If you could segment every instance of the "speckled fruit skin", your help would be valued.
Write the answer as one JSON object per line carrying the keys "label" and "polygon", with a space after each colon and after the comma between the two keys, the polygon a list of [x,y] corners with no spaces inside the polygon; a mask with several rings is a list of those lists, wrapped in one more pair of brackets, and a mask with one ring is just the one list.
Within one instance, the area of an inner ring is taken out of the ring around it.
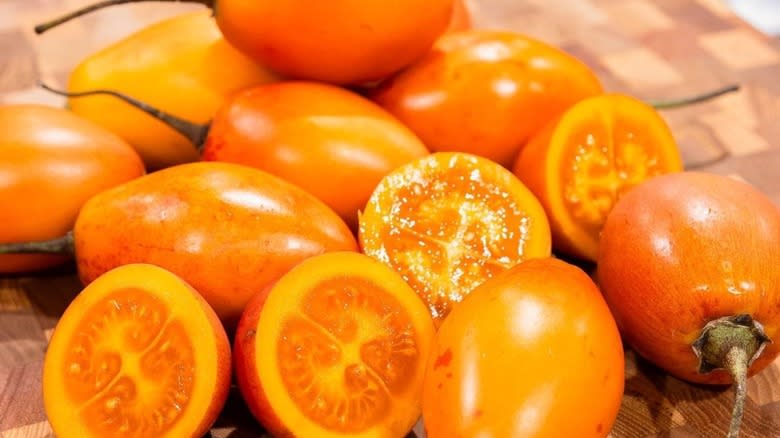
{"label": "speckled fruit skin", "polygon": [[707,322],[726,316],[748,314],[763,325],[766,335],[774,341],[766,345],[761,356],[749,367],[748,376],[754,375],[771,364],[780,353],[780,209],[755,187],[725,176],[699,172],[688,171],[654,178],[633,189],[616,204],[607,219],[602,233],[597,275],[600,286],[625,339],[639,354],[676,377],[691,382],[707,384],[730,384],[733,380],[727,372],[719,369],[708,374],[698,374],[699,361],[691,347]]}
{"label": "speckled fruit skin", "polygon": [[300,262],[311,256],[334,250],[357,251],[357,242],[348,227],[334,212],[307,192],[265,172],[236,164],[213,162],[201,162],[180,165],[153,173],[92,198],[83,208],[74,228],[75,246],[80,277],[86,285],[103,273],[117,266],[130,263],[151,263],[167,269],[184,279],[203,295],[231,333],[250,297]]}

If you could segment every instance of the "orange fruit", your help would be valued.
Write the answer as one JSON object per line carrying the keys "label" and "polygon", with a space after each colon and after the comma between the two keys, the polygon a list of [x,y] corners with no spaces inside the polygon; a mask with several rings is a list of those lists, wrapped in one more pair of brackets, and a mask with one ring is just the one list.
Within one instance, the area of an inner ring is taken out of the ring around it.
{"label": "orange fruit", "polygon": [[234,354],[238,386],[252,413],[273,436],[285,437],[352,438],[396,438],[406,436],[420,416],[423,377],[434,334],[432,321],[423,303],[410,287],[391,269],[362,254],[351,252],[333,252],[308,259],[291,270],[272,287],[254,297],[242,316],[235,341]]}
{"label": "orange fruit", "polygon": [[606,303],[593,281],[579,268],[554,258],[529,260],[483,283],[452,311],[437,333],[426,374],[423,392],[423,416],[428,438],[511,438],[595,438],[608,436],[617,416],[624,390],[624,356],[619,331]]}
{"label": "orange fruit", "polygon": [[114,436],[131,437],[202,437],[215,421],[226,400],[230,382],[231,359],[229,341],[215,313],[198,293],[177,276],[161,268],[146,264],[128,264],[105,273],[84,289],[68,307],[56,326],[45,357],[43,371],[43,394],[45,411],[56,435],[61,438],[81,438]]}
{"label": "orange fruit", "polygon": [[618,198],[637,185],[654,176],[683,170],[683,164],[676,142],[666,122],[654,108],[633,97],[620,94],[605,94],[583,100],[573,106],[535,135],[521,152],[513,167],[514,174],[528,186],[543,204],[550,222],[555,250],[579,258],[595,261],[597,253],[600,232],[606,217]]}
{"label": "orange fruit", "polygon": [[437,325],[446,317],[454,303],[461,301],[469,292],[488,278],[526,259],[550,256],[551,240],[549,225],[542,206],[532,193],[509,171],[493,161],[473,155],[459,152],[439,152],[397,168],[383,179],[375,190],[359,219],[359,242],[364,253],[390,266],[402,276],[424,300]]}

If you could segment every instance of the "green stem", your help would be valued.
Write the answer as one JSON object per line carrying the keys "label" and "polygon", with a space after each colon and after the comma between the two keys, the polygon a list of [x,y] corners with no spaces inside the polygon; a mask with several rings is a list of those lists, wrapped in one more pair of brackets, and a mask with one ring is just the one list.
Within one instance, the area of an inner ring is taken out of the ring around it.
{"label": "green stem", "polygon": [[210,123],[204,124],[197,124],[165,112],[146,103],[122,93],[116,91],[99,89],[82,92],[68,92],[52,88],[45,84],[39,83],[41,87],[53,93],[70,98],[75,98],[98,95],[109,95],[118,98],[151,116],[161,121],[188,139],[196,148],[200,152],[202,152],[210,127]]}
{"label": "green stem", "polygon": [[727,354],[725,360],[726,369],[728,370],[735,382],[735,399],[730,426],[727,438],[738,438],[742,420],[746,395],[747,377],[747,373],[749,358],[744,348],[738,347],[733,347]]}
{"label": "green stem", "polygon": [[216,0],[104,0],[82,8],[47,22],[37,25],[34,29],[37,35],[45,32],[52,28],[71,20],[90,13],[97,10],[107,7],[129,3],[137,3],[150,1],[169,2],[178,2],[202,4],[210,8],[214,7]]}
{"label": "green stem", "polygon": [[75,253],[74,244],[74,240],[72,232],[68,232],[67,234],[61,237],[49,240],[42,241],[26,242],[0,244],[0,254],[47,254],[72,255]]}
{"label": "green stem", "polygon": [[733,84],[709,92],[693,96],[686,97],[678,99],[654,101],[647,102],[656,109],[662,110],[667,109],[673,109],[707,101],[729,93],[738,91],[740,88],[740,84]]}
{"label": "green stem", "polygon": [[693,343],[692,347],[695,353],[700,360],[699,372],[705,374],[718,369],[727,371],[732,377],[735,384],[735,400],[728,434],[726,438],[738,438],[743,415],[746,396],[746,382],[749,368],[752,364],[761,354],[766,344],[772,342],[765,333],[762,325],[749,315],[742,314],[718,319],[711,321],[705,325],[699,338]]}

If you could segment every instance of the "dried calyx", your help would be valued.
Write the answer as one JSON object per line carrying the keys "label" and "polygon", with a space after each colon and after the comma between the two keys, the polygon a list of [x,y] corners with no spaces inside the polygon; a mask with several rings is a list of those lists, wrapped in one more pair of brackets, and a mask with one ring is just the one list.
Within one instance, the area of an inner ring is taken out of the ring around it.
{"label": "dried calyx", "polygon": [[743,314],[716,319],[706,324],[699,337],[691,346],[700,361],[699,373],[705,374],[717,370],[725,370],[731,375],[735,383],[735,401],[729,431],[727,438],[737,438],[739,434],[746,395],[746,384],[748,371],[753,362],[759,357],[767,343],[771,342],[770,338],[765,334],[763,326],[749,315]]}

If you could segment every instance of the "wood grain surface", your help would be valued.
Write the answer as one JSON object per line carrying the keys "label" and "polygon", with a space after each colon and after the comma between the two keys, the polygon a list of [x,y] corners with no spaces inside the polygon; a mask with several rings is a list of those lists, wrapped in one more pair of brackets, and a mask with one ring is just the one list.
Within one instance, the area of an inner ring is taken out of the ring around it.
{"label": "wood grain surface", "polygon": [[[665,112],[688,165],[703,164],[726,154],[727,158],[704,168],[749,181],[780,203],[780,41],[766,37],[734,16],[717,0],[471,0],[470,5],[478,27],[507,29],[527,33],[563,48],[592,66],[610,91],[627,92],[641,98],[666,98],[684,95],[735,82],[742,84],[741,91],[707,104]],[[143,26],[181,12],[199,8],[193,5],[157,3],[121,6],[102,11],[36,37],[31,29],[37,22],[89,2],[85,0],[0,0],[0,103],[29,102],[62,105],[63,100],[35,87],[39,79],[62,86],[72,68],[85,56]],[[0,438],[35,438],[52,436],[41,402],[41,366],[48,339],[59,316],[81,287],[70,265],[35,277],[0,278]],[[669,437],[718,437],[726,435],[733,394],[731,388],[694,386],[668,376],[628,351],[625,397],[612,438]],[[780,360],[750,380],[742,438],[780,437]],[[231,438],[263,436],[235,390],[211,435]]]}

